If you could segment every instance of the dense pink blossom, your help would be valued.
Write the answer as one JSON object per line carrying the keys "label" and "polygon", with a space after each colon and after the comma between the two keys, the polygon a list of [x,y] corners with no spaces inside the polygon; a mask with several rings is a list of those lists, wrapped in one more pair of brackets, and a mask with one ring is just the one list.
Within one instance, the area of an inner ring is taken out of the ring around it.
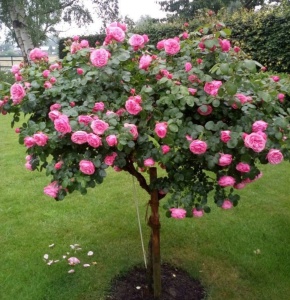
{"label": "dense pink blossom", "polygon": [[232,160],[232,155],[230,154],[226,154],[220,153],[220,155],[218,165],[221,166],[227,166],[231,164]]}
{"label": "dense pink blossom", "polygon": [[139,69],[142,69],[147,70],[149,67],[152,61],[152,57],[149,55],[142,55],[141,59],[140,57],[139,65]]}
{"label": "dense pink blossom", "polygon": [[102,120],[97,119],[92,121],[90,126],[95,134],[100,135],[101,135],[109,128],[109,124]]}
{"label": "dense pink blossom", "polygon": [[192,64],[190,62],[186,62],[185,65],[185,71],[188,72],[192,69]]}
{"label": "dense pink blossom", "polygon": [[222,82],[221,81],[213,80],[215,81],[207,82],[204,87],[204,91],[208,94],[213,96],[217,96],[219,88],[222,86]]}
{"label": "dense pink blossom", "polygon": [[161,148],[162,153],[165,154],[169,152],[170,151],[170,147],[167,145],[162,145]]}
{"label": "dense pink blossom", "polygon": [[106,28],[107,37],[110,39],[114,40],[118,42],[123,42],[125,38],[125,33],[123,29],[117,26],[110,26]]}
{"label": "dense pink blossom", "polygon": [[33,61],[41,60],[42,59],[46,59],[48,57],[47,53],[43,51],[39,48],[35,48],[31,50],[29,54],[29,59]]}
{"label": "dense pink blossom", "polygon": [[181,208],[172,208],[170,209],[171,215],[171,217],[174,218],[178,219],[182,219],[186,217],[186,210],[185,210]]}
{"label": "dense pink blossom", "polygon": [[39,133],[35,133],[33,136],[33,137],[35,141],[36,145],[40,146],[44,146],[46,145],[48,140],[48,136],[45,134],[41,132],[37,132]]}
{"label": "dense pink blossom", "polygon": [[28,148],[30,148],[36,145],[35,139],[32,137],[27,136],[27,137],[24,138],[24,145]]}
{"label": "dense pink blossom", "polygon": [[180,45],[179,41],[178,41],[175,39],[168,39],[164,41],[164,49],[166,53],[170,55],[174,55],[178,53],[180,50]]}
{"label": "dense pink blossom", "polygon": [[44,85],[43,85],[45,89],[50,89],[52,86],[51,82],[47,81],[45,81]]}
{"label": "dense pink blossom", "polygon": [[233,186],[235,183],[235,179],[231,176],[230,176],[224,175],[226,176],[221,176],[218,181],[218,184],[223,187]]}
{"label": "dense pink blossom", "polygon": [[134,140],[136,140],[137,139],[139,134],[138,133],[138,129],[136,125],[135,124],[125,123],[124,126],[126,128],[130,128],[130,131],[129,131],[132,135]]}
{"label": "dense pink blossom", "polygon": [[150,167],[154,166],[155,162],[153,158],[148,158],[144,160],[144,166],[146,167]]}
{"label": "dense pink blossom", "polygon": [[267,129],[268,123],[263,121],[264,120],[260,120],[255,122],[252,124],[252,131],[254,132],[265,131]]}
{"label": "dense pink blossom", "polygon": [[89,43],[88,40],[84,40],[86,39],[82,40],[81,40],[80,44],[81,48],[88,48],[89,47]]}
{"label": "dense pink blossom", "polygon": [[104,163],[109,166],[112,166],[114,163],[116,156],[117,158],[117,154],[118,153],[114,152],[111,154],[106,156],[104,160]]}
{"label": "dense pink blossom", "polygon": [[164,45],[165,39],[160,41],[159,41],[156,46],[157,49],[160,50],[164,49]]}
{"label": "dense pink blossom", "polygon": [[25,90],[22,85],[18,83],[15,83],[11,86],[10,91],[11,97],[13,104],[20,104],[25,96],[26,96],[26,94]]}
{"label": "dense pink blossom", "polygon": [[278,76],[271,76],[271,78],[274,82],[278,82],[280,79],[280,77]]}
{"label": "dense pink blossom", "polygon": [[235,46],[234,45],[234,49],[233,47],[234,52],[239,53],[241,49],[239,48],[241,47]]}
{"label": "dense pink blossom", "polygon": [[126,100],[125,107],[126,109],[129,114],[136,115],[141,111],[142,111],[142,106],[140,105],[141,101],[141,100],[140,96],[136,95],[138,96],[130,96],[127,101]]}
{"label": "dense pink blossom", "polygon": [[190,143],[189,148],[192,153],[199,155],[200,154],[201,154],[205,153],[207,149],[207,145],[206,142],[199,140],[194,140]]}
{"label": "dense pink blossom", "polygon": [[221,38],[219,42],[221,47],[221,48],[223,52],[229,52],[229,51],[231,47],[230,41],[226,40],[227,39],[221,40]]}
{"label": "dense pink blossom", "polygon": [[80,171],[85,174],[88,175],[90,175],[94,174],[95,170],[95,166],[94,166],[93,162],[92,162],[88,160],[81,160],[79,163]]}
{"label": "dense pink blossom", "polygon": [[245,137],[244,142],[244,143],[247,148],[251,148],[252,150],[256,152],[260,152],[263,151],[266,145],[266,139],[261,135],[259,133],[253,132]]}
{"label": "dense pink blossom", "polygon": [[77,74],[79,75],[83,75],[84,74],[84,70],[81,68],[77,68]]}
{"label": "dense pink blossom", "polygon": [[61,112],[60,112],[57,110],[53,110],[51,111],[50,111],[48,115],[51,120],[54,121],[62,115]]}
{"label": "dense pink blossom", "polygon": [[203,216],[204,215],[204,211],[202,210],[197,210],[195,207],[192,211],[194,217],[198,217],[198,218]]}
{"label": "dense pink blossom", "polygon": [[45,78],[47,78],[50,74],[50,70],[45,70],[42,72],[42,76]]}
{"label": "dense pink blossom", "polygon": [[73,133],[71,137],[72,142],[78,144],[83,144],[87,142],[87,136],[88,136],[87,132],[83,131],[77,131]]}
{"label": "dense pink blossom", "polygon": [[274,149],[270,149],[267,155],[267,160],[268,160],[270,164],[275,164],[273,165],[281,163],[283,160],[283,155],[280,150]]}
{"label": "dense pink blossom", "polygon": [[102,139],[97,135],[93,133],[89,133],[87,136],[87,142],[90,146],[94,148],[98,148],[98,147],[102,146]]}
{"label": "dense pink blossom", "polygon": [[283,103],[285,98],[285,94],[281,93],[279,93],[277,97],[280,102]]}
{"label": "dense pink blossom", "polygon": [[58,161],[60,162],[55,163],[54,168],[57,170],[61,169],[63,165],[63,161]]}
{"label": "dense pink blossom", "polygon": [[220,134],[220,138],[222,142],[227,143],[231,138],[231,131],[227,130],[223,130],[225,131],[221,131]]}
{"label": "dense pink blossom", "polygon": [[78,41],[74,41],[71,45],[70,49],[70,53],[73,54],[74,54],[80,50],[81,48],[81,46]]}
{"label": "dense pink blossom", "polygon": [[106,65],[107,65],[109,57],[109,52],[106,50],[102,48],[101,49],[93,50],[90,55],[90,60],[93,65],[100,68],[105,66]]}
{"label": "dense pink blossom", "polygon": [[50,106],[50,111],[56,110],[60,110],[61,108],[61,104],[57,103],[53,104]]}
{"label": "dense pink blossom", "polygon": [[107,136],[106,139],[107,144],[111,147],[113,147],[117,145],[118,144],[118,140],[116,135],[114,134]]}
{"label": "dense pink blossom", "polygon": [[220,207],[223,209],[228,210],[226,209],[231,209],[233,206],[232,202],[228,199],[225,199],[223,202],[222,206]]}
{"label": "dense pink blossom", "polygon": [[105,109],[105,104],[102,102],[97,102],[94,104],[93,111],[93,112],[102,111]]}
{"label": "dense pink blossom", "polygon": [[154,130],[157,136],[161,138],[164,138],[166,136],[167,132],[167,122],[160,122],[155,125],[155,129]]}
{"label": "dense pink blossom", "polygon": [[251,168],[249,164],[241,162],[236,165],[236,170],[238,170],[240,172],[245,173],[249,172]]}
{"label": "dense pink blossom", "polygon": [[80,123],[84,123],[82,124],[88,125],[93,119],[91,116],[87,115],[79,115],[78,118],[78,122]]}
{"label": "dense pink blossom", "polygon": [[197,91],[197,89],[192,88],[188,88],[188,90],[191,95],[195,95]]}
{"label": "dense pink blossom", "polygon": [[70,257],[69,259],[68,257],[68,264],[72,266],[73,266],[80,263],[80,260],[78,258],[74,257]]}
{"label": "dense pink blossom", "polygon": [[68,117],[65,115],[60,115],[59,117],[54,120],[54,126],[56,130],[57,131],[63,134],[70,133],[72,130],[69,121]]}
{"label": "dense pink blossom", "polygon": [[15,75],[16,74],[20,71],[20,66],[18,65],[13,65],[10,71]]}
{"label": "dense pink blossom", "polygon": [[58,181],[55,181],[51,182],[48,186],[44,187],[44,192],[45,194],[54,198],[56,198],[60,189],[60,187],[57,182]]}
{"label": "dense pink blossom", "polygon": [[144,37],[141,35],[137,34],[133,34],[129,39],[129,43],[133,48],[136,51],[141,48],[143,47],[144,43]]}

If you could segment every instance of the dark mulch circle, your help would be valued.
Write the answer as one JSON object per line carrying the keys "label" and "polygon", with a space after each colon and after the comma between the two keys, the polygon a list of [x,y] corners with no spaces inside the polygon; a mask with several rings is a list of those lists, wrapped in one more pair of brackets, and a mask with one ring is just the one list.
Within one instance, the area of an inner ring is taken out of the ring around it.
{"label": "dark mulch circle", "polygon": [[[161,269],[162,285],[162,296],[160,300],[201,300],[206,298],[206,291],[199,281],[190,277],[188,273],[184,271],[168,264],[163,264]],[[110,300],[152,300],[152,296],[149,295],[145,268],[136,266],[123,276],[119,276],[113,280],[110,295],[105,299]]]}

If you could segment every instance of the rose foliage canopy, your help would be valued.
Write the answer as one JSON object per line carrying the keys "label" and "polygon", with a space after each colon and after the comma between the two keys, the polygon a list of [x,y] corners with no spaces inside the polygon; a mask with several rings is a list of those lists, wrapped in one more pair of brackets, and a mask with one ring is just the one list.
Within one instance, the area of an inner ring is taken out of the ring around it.
{"label": "rose foliage canopy", "polygon": [[[106,30],[107,36],[103,44],[91,49],[87,42],[76,37],[67,43],[68,55],[61,61],[50,63],[45,53],[38,49],[32,50],[30,54],[31,64],[12,67],[16,82],[11,86],[2,82],[0,107],[2,114],[13,113],[13,123],[18,122],[22,113],[26,115],[25,122],[16,130],[19,134],[19,142],[27,147],[26,167],[31,170],[44,169],[52,179],[50,184],[43,189],[46,194],[60,200],[77,189],[84,195],[89,187],[93,188],[104,181],[109,166],[118,171],[126,171],[136,177],[143,188],[148,192],[155,187],[159,192],[159,199],[169,193],[168,202],[164,206],[173,217],[201,216],[203,211],[209,212],[208,194],[213,195],[214,203],[226,209],[238,203],[239,197],[235,191],[248,186],[262,175],[258,168],[260,164],[277,164],[290,158],[289,95],[289,81],[263,72],[263,67],[257,62],[247,59],[241,49],[232,45],[227,36],[231,31],[221,23],[205,26],[194,32],[188,33],[185,26],[180,36],[160,41],[157,45],[151,46],[149,36],[126,33],[126,24],[112,23]],[[162,169],[161,176],[152,184],[147,183],[143,171],[158,164]]]}

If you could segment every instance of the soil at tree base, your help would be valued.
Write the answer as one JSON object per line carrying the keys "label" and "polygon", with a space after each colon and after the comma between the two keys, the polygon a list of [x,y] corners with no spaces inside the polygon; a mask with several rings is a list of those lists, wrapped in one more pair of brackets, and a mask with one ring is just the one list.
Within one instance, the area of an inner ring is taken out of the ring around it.
{"label": "soil at tree base", "polygon": [[[159,300],[201,300],[206,298],[206,291],[199,281],[190,277],[188,273],[184,271],[168,264],[163,264],[161,269],[162,291],[162,296]],[[146,269],[139,266],[136,266],[124,275],[120,276],[112,280],[112,286],[110,294],[106,299],[109,300],[153,300],[153,296],[150,296],[147,284]]]}

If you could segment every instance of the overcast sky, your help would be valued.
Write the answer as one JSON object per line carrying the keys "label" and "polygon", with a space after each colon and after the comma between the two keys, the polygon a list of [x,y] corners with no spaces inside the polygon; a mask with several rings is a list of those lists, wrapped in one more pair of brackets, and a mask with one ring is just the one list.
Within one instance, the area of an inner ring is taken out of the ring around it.
{"label": "overcast sky", "polygon": [[[128,15],[132,20],[136,21],[142,16],[148,15],[154,18],[160,18],[165,17],[165,13],[160,10],[160,6],[154,2],[157,0],[119,0],[119,11],[122,16]],[[76,35],[93,34],[97,32],[100,27],[101,23],[100,21],[96,19],[96,22],[84,28],[77,28],[77,26],[70,26],[66,25],[58,26],[58,29],[65,30],[59,36],[66,37]]]}

